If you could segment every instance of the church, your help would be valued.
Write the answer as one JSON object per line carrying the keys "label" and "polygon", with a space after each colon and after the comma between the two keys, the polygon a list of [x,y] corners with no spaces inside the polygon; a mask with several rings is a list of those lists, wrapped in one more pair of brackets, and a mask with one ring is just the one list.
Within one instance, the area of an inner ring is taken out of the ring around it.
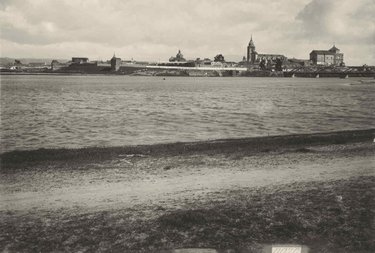
{"label": "church", "polygon": [[258,64],[262,61],[264,60],[268,65],[269,63],[273,64],[275,63],[277,58],[278,58],[283,62],[288,59],[284,55],[276,54],[258,54],[256,50],[256,48],[252,37],[252,35],[249,43],[247,47],[247,55],[246,60],[248,65],[253,65]]}
{"label": "church", "polygon": [[186,62],[186,59],[184,58],[182,52],[181,54],[181,50],[178,50],[178,52],[176,56],[177,57],[170,57],[169,62]]}

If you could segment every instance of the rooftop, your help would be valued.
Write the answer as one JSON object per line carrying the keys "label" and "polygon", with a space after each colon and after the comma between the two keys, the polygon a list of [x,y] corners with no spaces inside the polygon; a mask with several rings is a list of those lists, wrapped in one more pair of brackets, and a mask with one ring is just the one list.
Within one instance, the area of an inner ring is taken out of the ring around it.
{"label": "rooftop", "polygon": [[315,53],[320,54],[333,55],[336,53],[328,50],[314,50],[309,54]]}
{"label": "rooftop", "polygon": [[340,51],[335,45],[330,49],[329,50],[329,51],[334,52]]}

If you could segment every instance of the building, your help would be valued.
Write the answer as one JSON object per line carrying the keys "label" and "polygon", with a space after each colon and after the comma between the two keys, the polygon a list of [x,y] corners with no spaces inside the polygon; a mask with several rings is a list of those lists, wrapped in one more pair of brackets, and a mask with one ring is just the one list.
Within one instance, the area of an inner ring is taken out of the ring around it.
{"label": "building", "polygon": [[121,66],[121,58],[118,58],[114,55],[116,54],[114,54],[110,61],[111,65],[111,71],[118,71]]}
{"label": "building", "polygon": [[183,56],[180,50],[179,50],[176,56],[177,57],[173,57],[173,56],[169,58],[169,62],[186,62],[186,60]]}
{"label": "building", "polygon": [[218,61],[213,61],[212,63],[211,61],[211,66],[218,67],[224,67],[224,62]]}
{"label": "building", "polygon": [[306,67],[311,66],[311,60],[306,59],[302,59],[290,58],[292,59],[289,59],[285,62],[285,66],[288,68]]}
{"label": "building", "polygon": [[30,68],[43,68],[47,66],[47,63],[45,62],[31,62],[27,64],[27,67]]}
{"label": "building", "polygon": [[275,61],[279,58],[283,63],[287,58],[283,55],[279,54],[258,54],[257,57],[257,62],[259,62],[263,60],[267,61],[268,62],[277,62]]}
{"label": "building", "polygon": [[247,63],[250,64],[255,64],[256,58],[257,58],[257,54],[254,42],[253,41],[252,37],[251,35],[251,39],[248,45],[247,50]]}
{"label": "building", "polygon": [[203,61],[203,65],[211,65],[212,60],[208,58],[204,58]]}
{"label": "building", "polygon": [[251,35],[251,38],[247,48],[247,54],[246,61],[247,59],[247,64],[251,65],[258,64],[263,61],[264,62],[268,64],[275,64],[277,59],[279,59],[283,62],[288,58],[283,55],[279,54],[258,54],[253,40]]}
{"label": "building", "polygon": [[340,53],[340,50],[334,45],[331,49],[327,50],[313,50],[310,54],[310,59],[314,65],[326,65],[331,66],[329,65],[337,66],[341,66],[344,64],[343,57],[343,53]]}
{"label": "building", "polygon": [[72,57],[72,63],[79,64],[87,63],[89,59],[85,57]]}
{"label": "building", "polygon": [[69,65],[65,63],[61,63],[56,60],[52,60],[51,63],[51,70],[54,71],[64,68],[68,66]]}

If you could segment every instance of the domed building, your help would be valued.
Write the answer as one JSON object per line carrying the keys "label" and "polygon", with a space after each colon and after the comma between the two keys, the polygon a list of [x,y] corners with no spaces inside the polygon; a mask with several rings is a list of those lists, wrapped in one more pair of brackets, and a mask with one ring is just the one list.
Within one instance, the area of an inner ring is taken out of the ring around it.
{"label": "domed building", "polygon": [[186,59],[184,58],[182,52],[181,54],[181,50],[179,50],[176,56],[177,57],[170,57],[169,62],[186,62]]}

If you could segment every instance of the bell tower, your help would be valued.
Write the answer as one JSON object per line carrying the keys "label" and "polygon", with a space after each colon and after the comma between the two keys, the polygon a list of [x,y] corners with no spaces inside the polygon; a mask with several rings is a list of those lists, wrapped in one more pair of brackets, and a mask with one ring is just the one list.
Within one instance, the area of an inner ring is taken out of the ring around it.
{"label": "bell tower", "polygon": [[121,58],[117,58],[115,55],[115,52],[114,54],[110,61],[111,65],[111,70],[114,71],[118,71],[121,65]]}
{"label": "bell tower", "polygon": [[251,38],[247,48],[247,63],[250,64],[254,64],[256,60],[257,54],[256,50],[254,49],[256,49],[252,38],[252,34],[251,37]]}

